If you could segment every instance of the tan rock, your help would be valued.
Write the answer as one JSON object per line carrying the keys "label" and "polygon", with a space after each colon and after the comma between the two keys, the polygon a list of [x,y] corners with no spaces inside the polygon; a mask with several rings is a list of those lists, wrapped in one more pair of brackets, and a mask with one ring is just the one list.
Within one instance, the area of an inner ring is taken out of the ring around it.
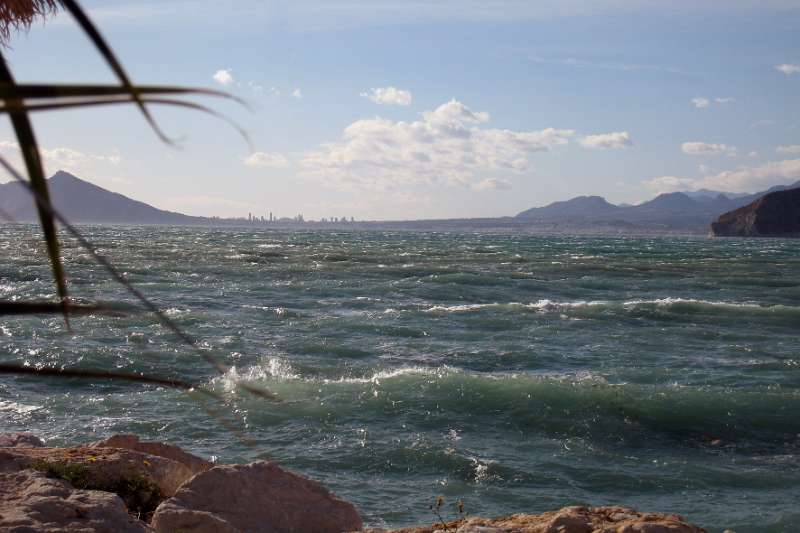
{"label": "tan rock", "polygon": [[171,498],[163,502],[156,510],[150,525],[158,532],[164,533],[185,530],[197,533],[240,533],[257,531],[263,533],[337,533],[360,530],[362,522],[354,506],[330,493],[319,483],[282,469],[273,462],[260,461],[246,465],[217,466],[192,478]]}
{"label": "tan rock", "polygon": [[129,515],[121,499],[114,494],[98,491],[73,489],[67,482],[46,477],[43,473],[31,470],[0,473],[0,531],[11,533],[27,533],[31,532],[54,533],[142,533],[151,531],[145,524]]}
{"label": "tan rock", "polygon": [[6,448],[0,450],[0,472],[12,472],[28,469],[38,470],[51,477],[66,480],[76,488],[107,491],[120,495],[131,512],[150,514],[164,498],[172,495],[192,474],[188,467],[173,460],[124,449],[106,448],[75,447],[71,448]]}
{"label": "tan rock", "polygon": [[[589,533],[706,533],[703,529],[684,522],[680,516],[670,514],[650,513],[640,513],[632,509],[621,507],[599,507],[595,508],[577,507],[567,507],[562,509],[537,515],[517,514],[502,518],[490,519],[476,517],[447,523],[447,531],[455,531],[459,533]],[[432,525],[394,530],[390,533],[433,533],[437,530],[444,530],[441,523]],[[378,529],[365,531],[378,533]]]}
{"label": "tan rock", "polygon": [[128,449],[173,460],[183,464],[189,468],[194,475],[212,468],[214,464],[201,458],[186,452],[177,446],[151,441],[141,441],[137,436],[129,434],[117,434],[105,440],[90,444],[90,447],[107,447]]}

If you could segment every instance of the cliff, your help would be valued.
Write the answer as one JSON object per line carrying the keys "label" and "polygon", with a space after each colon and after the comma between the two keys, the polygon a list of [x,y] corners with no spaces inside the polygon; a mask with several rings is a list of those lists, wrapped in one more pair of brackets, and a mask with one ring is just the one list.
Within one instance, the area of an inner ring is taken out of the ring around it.
{"label": "cliff", "polygon": [[772,192],[740,208],[722,214],[716,221],[711,223],[711,233],[715,236],[767,236],[800,237],[800,187],[787,190]]}

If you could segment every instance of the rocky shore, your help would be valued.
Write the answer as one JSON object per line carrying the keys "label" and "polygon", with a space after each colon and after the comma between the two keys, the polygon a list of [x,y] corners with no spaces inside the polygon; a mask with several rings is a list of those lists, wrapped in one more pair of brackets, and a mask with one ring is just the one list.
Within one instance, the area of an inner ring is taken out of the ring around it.
{"label": "rocky shore", "polygon": [[[259,461],[245,465],[216,465],[168,444],[141,441],[134,435],[116,435],[104,441],[68,448],[50,448],[30,433],[0,434],[0,532],[49,532],[166,533],[189,532],[212,533],[328,533],[361,532],[378,533],[384,530],[365,529],[355,506],[335,496],[319,483],[283,469],[271,461]],[[624,507],[569,507],[540,515],[520,514],[494,519],[474,517],[424,526],[395,530],[395,533],[700,533],[705,530],[685,522],[677,515],[638,512]]]}

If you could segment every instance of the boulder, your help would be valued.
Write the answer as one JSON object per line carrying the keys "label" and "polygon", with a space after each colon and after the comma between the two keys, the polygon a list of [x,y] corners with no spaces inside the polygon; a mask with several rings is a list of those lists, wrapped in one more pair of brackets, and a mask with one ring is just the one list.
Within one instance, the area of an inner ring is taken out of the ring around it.
{"label": "boulder", "polygon": [[282,469],[273,462],[260,461],[246,465],[217,466],[192,478],[171,498],[165,501],[156,509],[151,524],[156,531],[164,533],[184,530],[199,533],[240,533],[257,531],[263,533],[287,533],[294,532],[337,533],[360,530],[363,522],[354,506],[330,493],[319,483]]}
{"label": "boulder", "polygon": [[38,470],[50,477],[67,481],[76,488],[106,491],[120,495],[131,512],[148,516],[164,498],[173,495],[183,483],[193,475],[189,468],[173,460],[125,449],[107,448],[92,448],[83,446],[71,448],[10,448],[0,449],[0,472],[15,472],[27,469]]}
{"label": "boulder", "polygon": [[[650,513],[641,513],[629,508],[619,507],[567,507],[562,509],[537,515],[517,514],[502,518],[490,519],[474,517],[446,523],[446,529],[441,523],[428,526],[392,530],[392,533],[432,533],[448,531],[459,533],[706,533],[703,529],[684,522],[680,516],[670,514]],[[366,530],[366,533],[378,533],[380,530]]]}
{"label": "boulder", "polygon": [[116,495],[106,492],[73,489],[66,481],[48,478],[44,473],[32,470],[0,473],[0,531],[12,533],[40,532],[45,533],[143,533],[152,531],[142,522],[129,515],[122,500]]}
{"label": "boulder", "polygon": [[0,433],[0,448],[12,448],[16,447],[33,448],[44,447],[44,443],[42,440],[30,433],[19,432],[21,433]]}
{"label": "boulder", "polygon": [[184,451],[177,446],[157,442],[147,441],[141,441],[137,436],[129,434],[117,434],[105,440],[90,444],[91,447],[99,447],[122,448],[136,451],[173,460],[185,465],[194,474],[206,471],[214,466],[214,464],[201,458]]}

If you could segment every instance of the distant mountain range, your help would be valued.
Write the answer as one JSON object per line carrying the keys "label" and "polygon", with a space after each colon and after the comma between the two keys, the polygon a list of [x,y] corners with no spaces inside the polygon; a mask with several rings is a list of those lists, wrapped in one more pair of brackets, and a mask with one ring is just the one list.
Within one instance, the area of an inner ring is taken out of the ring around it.
{"label": "distant mountain range", "polygon": [[800,187],[800,180],[794,184],[774,187],[768,190],[753,194],[735,194],[706,190],[668,193],[662,194],[649,201],[636,205],[615,205],[598,196],[582,196],[565,201],[555,202],[543,207],[532,208],[517,214],[516,218],[532,223],[565,226],[576,228],[587,227],[628,228],[632,229],[699,232],[707,232],[710,223],[720,215],[748,204],[768,193]]}
{"label": "distant mountain range", "polygon": [[[80,179],[66,171],[59,171],[48,180],[51,199],[55,207],[70,221],[81,223],[157,224],[190,224],[205,223],[206,219],[158,209],[147,204],[107,190]],[[14,221],[33,221],[39,218],[30,194],[22,185],[16,182],[0,184],[0,210]]]}
{"label": "distant mountain range", "polygon": [[[340,226],[353,228],[470,231],[508,230],[525,232],[604,233],[708,233],[711,222],[722,214],[746,205],[770,192],[800,187],[800,181],[790,185],[779,186],[754,194],[735,194],[706,190],[662,194],[649,201],[636,205],[615,205],[598,196],[582,196],[526,210],[513,217],[347,223]],[[153,224],[173,225],[208,224],[246,224],[248,219],[225,219],[198,217],[162,210],[87,182],[67,172],[59,171],[48,180],[53,201],[57,209],[73,222],[82,223]],[[0,184],[0,214],[20,222],[36,221],[38,217],[32,200],[26,190],[17,182]],[[279,226],[332,227],[330,222],[296,221],[282,219],[274,223]]]}

